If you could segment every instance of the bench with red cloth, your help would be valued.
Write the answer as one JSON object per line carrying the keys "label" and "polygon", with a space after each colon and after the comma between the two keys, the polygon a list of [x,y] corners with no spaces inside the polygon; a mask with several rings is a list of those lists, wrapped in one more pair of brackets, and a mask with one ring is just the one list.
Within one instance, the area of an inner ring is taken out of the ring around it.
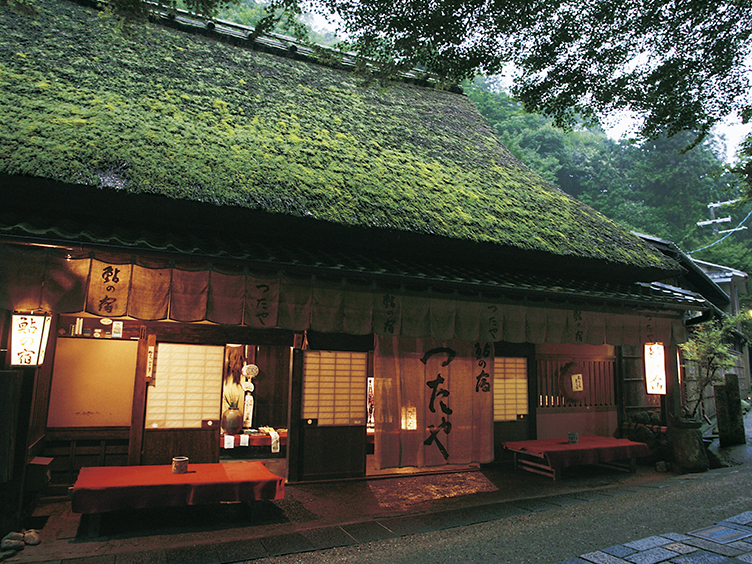
{"label": "bench with red cloth", "polygon": [[558,438],[522,441],[508,442],[503,443],[504,448],[514,453],[515,467],[548,476],[555,480],[561,477],[561,470],[565,467],[594,464],[606,465],[623,468],[611,463],[628,459],[629,465],[627,469],[633,473],[636,469],[636,458],[651,455],[651,450],[646,444],[612,437],[590,436],[580,436],[577,443],[571,443],[566,439]]}
{"label": "bench with red cloth", "polygon": [[278,500],[284,498],[284,478],[271,473],[260,461],[245,462],[190,464],[186,474],[174,474],[170,465],[83,467],[71,491],[72,512],[85,514],[97,514],[124,509],[137,509],[265,500]]}

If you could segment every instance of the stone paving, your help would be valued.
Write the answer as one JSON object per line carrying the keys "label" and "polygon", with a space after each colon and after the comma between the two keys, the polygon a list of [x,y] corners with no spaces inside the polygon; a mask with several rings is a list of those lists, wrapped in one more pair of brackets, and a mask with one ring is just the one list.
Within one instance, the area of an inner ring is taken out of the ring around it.
{"label": "stone paving", "polygon": [[660,563],[683,564],[717,564],[752,563],[752,511],[748,511],[710,526],[684,534],[669,533],[653,536],[619,545],[612,546],[559,562],[555,564],[655,564]]}
{"label": "stone paving", "polygon": [[[445,480],[452,475],[390,480],[391,487],[386,490],[405,493],[403,506],[388,497],[387,509],[374,514],[363,513],[364,507],[372,507],[377,498],[368,483],[357,482],[299,487],[282,502],[264,504],[248,514],[233,506],[189,515],[184,521],[175,512],[140,513],[112,514],[110,533],[92,539],[81,535],[80,516],[71,512],[69,501],[51,503],[42,533],[43,544],[25,549],[5,560],[2,564],[224,564],[360,544],[488,522],[655,490],[676,487],[688,482],[700,482],[738,473],[752,473],[752,463],[741,467],[722,468],[695,475],[669,475],[642,469],[636,474],[594,472],[590,478],[573,475],[567,480],[555,482],[530,473],[504,469],[484,475],[498,486],[495,491],[437,499],[426,505],[422,495],[427,488],[435,492],[437,479]],[[752,511],[747,511],[710,526],[683,534],[667,533],[604,548],[556,564],[648,564],[665,562],[676,564],[752,563]],[[204,514],[211,524],[190,521]],[[525,491],[535,493],[536,497],[514,497]],[[222,519],[230,520],[231,526],[224,528]],[[461,482],[473,483],[463,474]],[[415,498],[421,502],[415,506],[409,504]],[[356,502],[363,497],[365,505]]]}

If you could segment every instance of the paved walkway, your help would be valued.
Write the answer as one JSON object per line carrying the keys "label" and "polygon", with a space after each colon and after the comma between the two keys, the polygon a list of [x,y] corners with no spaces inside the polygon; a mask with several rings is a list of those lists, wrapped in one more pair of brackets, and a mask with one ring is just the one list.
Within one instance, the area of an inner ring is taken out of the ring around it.
{"label": "paved walkway", "polygon": [[[287,485],[285,500],[244,505],[116,512],[102,516],[100,537],[89,538],[78,514],[71,513],[70,502],[63,499],[44,500],[27,527],[41,530],[42,544],[28,547],[5,560],[3,564],[45,563],[54,564],[225,564],[340,547],[494,521],[581,504],[680,486],[687,483],[708,482],[703,491],[733,475],[752,475],[752,446],[744,445],[720,451],[722,461],[730,466],[698,474],[680,475],[658,472],[652,467],[640,466],[634,474],[596,467],[569,468],[560,482],[519,470],[505,464],[464,472],[395,477],[338,483]],[[654,536],[576,556],[560,563],[641,564],[668,562],[675,564],[710,564],[752,562],[752,506],[748,512],[726,516],[716,526],[692,531],[650,531]]]}
{"label": "paved walkway", "polygon": [[729,518],[715,525],[684,534],[666,533],[622,544],[608,547],[573,558],[555,564],[655,564],[660,563],[683,564],[703,564],[752,563],[752,511],[748,511]]}
{"label": "paved walkway", "polygon": [[[711,480],[731,472],[752,472],[752,464],[689,475],[660,474],[649,468],[640,468],[635,475],[593,468],[573,472],[560,482],[506,467],[466,473],[395,478],[343,484],[325,484],[289,487],[284,502],[265,502],[255,506],[221,506],[215,509],[126,512],[103,517],[101,537],[89,538],[81,527],[80,516],[71,513],[69,501],[54,500],[41,506],[35,518],[43,521],[41,546],[30,546],[4,562],[11,563],[42,562],[53,564],[222,564],[345,546],[486,522],[654,489],[675,487],[688,480]],[[662,534],[596,551],[562,562],[608,564],[621,563],[644,564],[670,562],[675,564],[752,562],[752,511],[730,517],[715,527],[680,534]]]}
{"label": "paved walkway", "polygon": [[[683,564],[725,564],[743,562],[752,564],[752,511],[748,511],[728,518],[712,526],[682,534],[678,533],[664,533],[619,545],[611,546],[554,564],[655,564],[660,563]],[[729,468],[698,475],[694,478],[707,479],[743,468],[752,472],[752,448],[747,444],[720,450],[717,439],[711,446],[711,451]],[[749,444],[752,437],[752,411],[745,416],[746,437]],[[679,483],[688,477],[677,476],[664,482],[666,487]]]}

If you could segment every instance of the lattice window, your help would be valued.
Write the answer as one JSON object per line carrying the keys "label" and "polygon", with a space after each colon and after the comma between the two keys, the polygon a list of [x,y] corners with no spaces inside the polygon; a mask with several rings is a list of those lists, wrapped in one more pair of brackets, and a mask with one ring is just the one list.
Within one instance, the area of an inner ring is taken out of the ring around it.
{"label": "lattice window", "polygon": [[567,398],[562,391],[559,380],[562,370],[566,364],[572,360],[563,360],[559,357],[539,357],[537,365],[539,408],[582,407],[593,407],[600,406],[609,407],[616,406],[614,380],[614,372],[615,360],[611,358],[590,359],[586,358],[580,358],[574,359],[582,368],[583,393],[581,398],[576,401]]}
{"label": "lattice window", "polygon": [[148,390],[146,413],[146,427],[167,428],[200,428],[203,420],[212,419],[216,420],[220,417],[223,369],[224,363],[224,347],[220,346],[186,345],[176,344],[158,344],[155,372],[155,386],[150,386]]}
{"label": "lattice window", "polygon": [[528,415],[527,358],[495,357],[494,362],[494,380],[493,384],[494,402],[494,421],[515,421],[519,415]]}
{"label": "lattice window", "polygon": [[304,387],[303,392],[303,419],[318,419],[318,425],[365,425],[367,414],[367,353],[359,352],[319,351],[305,351],[303,374]]}

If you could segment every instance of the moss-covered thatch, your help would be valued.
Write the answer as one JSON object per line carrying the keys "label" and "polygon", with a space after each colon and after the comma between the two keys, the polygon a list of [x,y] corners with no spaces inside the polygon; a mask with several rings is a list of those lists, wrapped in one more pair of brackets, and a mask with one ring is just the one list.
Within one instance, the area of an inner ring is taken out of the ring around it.
{"label": "moss-covered thatch", "polygon": [[401,83],[384,88],[362,85],[357,77],[343,71],[271,55],[147,23],[122,32],[114,20],[91,9],[61,0],[32,0],[37,16],[23,15],[0,5],[0,172],[111,187],[310,218],[340,224],[406,231],[660,270],[668,268],[665,257],[623,229],[542,180],[512,157],[465,96]]}

